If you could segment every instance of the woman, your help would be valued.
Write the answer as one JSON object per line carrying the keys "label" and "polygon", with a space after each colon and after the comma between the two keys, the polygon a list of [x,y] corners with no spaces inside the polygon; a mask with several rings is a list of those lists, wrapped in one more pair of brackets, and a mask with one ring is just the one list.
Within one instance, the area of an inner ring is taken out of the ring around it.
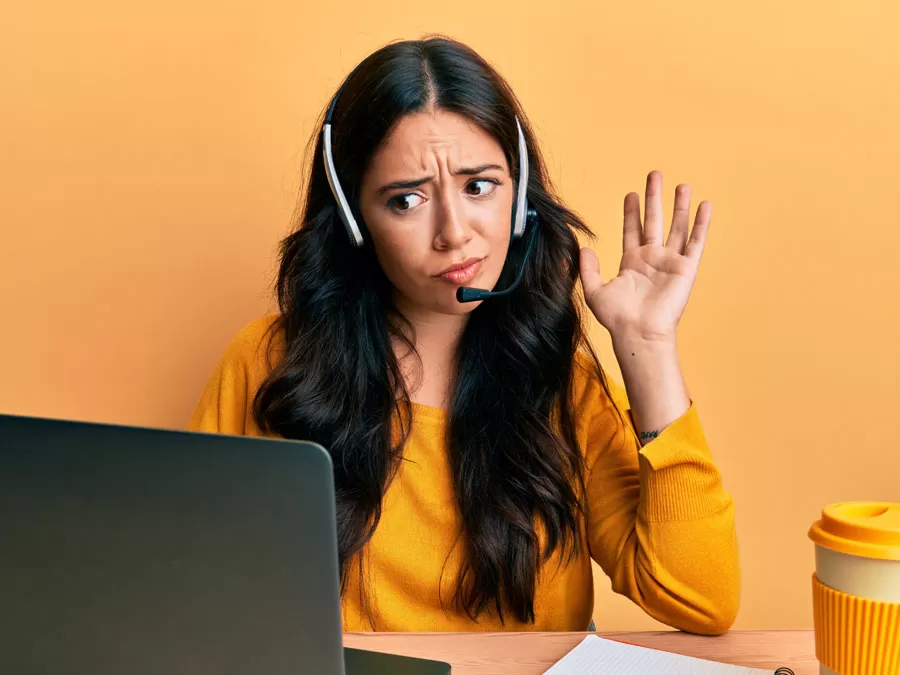
{"label": "woman", "polygon": [[[689,228],[690,190],[679,185],[670,236],[663,241],[660,174],[648,176],[644,222],[637,193],[625,198],[624,252],[619,275],[604,284],[593,253],[579,250],[575,233],[589,230],[553,193],[538,149],[515,97],[503,79],[473,51],[451,40],[433,39],[392,44],[370,55],[349,77],[333,99],[316,150],[298,229],[283,241],[277,287],[280,313],[248,325],[232,342],[208,383],[189,426],[197,430],[315,440],[329,450],[334,462],[344,630],[585,630],[591,622],[593,600],[591,558],[611,577],[613,587],[662,622],[687,631],[711,634],[727,631],[737,611],[740,585],[732,499],[723,487],[678,365],[675,332],[695,278],[711,212],[703,202]],[[611,335],[626,391],[606,379],[584,336],[576,289],[579,274],[588,306]],[[460,303],[458,288],[509,289],[521,270],[521,282],[504,296]]]}

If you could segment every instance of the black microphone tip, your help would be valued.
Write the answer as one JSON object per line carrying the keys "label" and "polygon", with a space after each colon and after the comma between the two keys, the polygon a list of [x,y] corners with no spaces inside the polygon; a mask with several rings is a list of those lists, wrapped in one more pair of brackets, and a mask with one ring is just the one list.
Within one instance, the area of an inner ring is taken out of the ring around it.
{"label": "black microphone tip", "polygon": [[481,300],[491,295],[491,292],[483,289],[464,287],[458,287],[456,294],[456,298],[459,303],[466,303]]}

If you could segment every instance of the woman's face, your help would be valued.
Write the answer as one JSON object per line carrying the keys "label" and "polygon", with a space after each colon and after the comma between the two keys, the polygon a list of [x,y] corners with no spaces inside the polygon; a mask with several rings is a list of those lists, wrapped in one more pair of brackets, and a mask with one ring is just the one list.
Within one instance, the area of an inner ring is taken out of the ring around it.
{"label": "woman's face", "polygon": [[492,290],[500,276],[509,245],[514,189],[506,159],[498,141],[460,114],[434,109],[403,117],[377,151],[362,178],[360,205],[362,215],[372,239],[379,263],[395,289],[396,302],[400,311],[465,314],[481,303],[457,303],[456,289],[462,285]]}

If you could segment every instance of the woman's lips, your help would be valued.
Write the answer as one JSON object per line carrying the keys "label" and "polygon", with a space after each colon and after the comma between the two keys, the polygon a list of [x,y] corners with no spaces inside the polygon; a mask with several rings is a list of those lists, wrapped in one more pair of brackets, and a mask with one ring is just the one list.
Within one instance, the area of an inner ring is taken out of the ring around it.
{"label": "woman's lips", "polygon": [[436,276],[449,283],[460,285],[468,284],[479,272],[484,259],[472,259],[471,262],[465,261],[464,266],[452,266],[452,268]]}

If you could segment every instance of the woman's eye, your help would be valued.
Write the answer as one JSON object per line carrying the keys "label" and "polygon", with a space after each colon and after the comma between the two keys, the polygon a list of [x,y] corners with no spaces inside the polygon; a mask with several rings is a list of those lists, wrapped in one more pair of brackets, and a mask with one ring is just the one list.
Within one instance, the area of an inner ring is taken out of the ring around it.
{"label": "woman's eye", "polygon": [[388,203],[389,207],[398,212],[404,212],[409,210],[422,203],[423,198],[413,193],[398,195],[390,199]]}
{"label": "woman's eye", "polygon": [[480,179],[478,180],[474,180],[467,184],[466,189],[468,194],[474,196],[484,196],[494,191],[498,184],[495,180]]}

